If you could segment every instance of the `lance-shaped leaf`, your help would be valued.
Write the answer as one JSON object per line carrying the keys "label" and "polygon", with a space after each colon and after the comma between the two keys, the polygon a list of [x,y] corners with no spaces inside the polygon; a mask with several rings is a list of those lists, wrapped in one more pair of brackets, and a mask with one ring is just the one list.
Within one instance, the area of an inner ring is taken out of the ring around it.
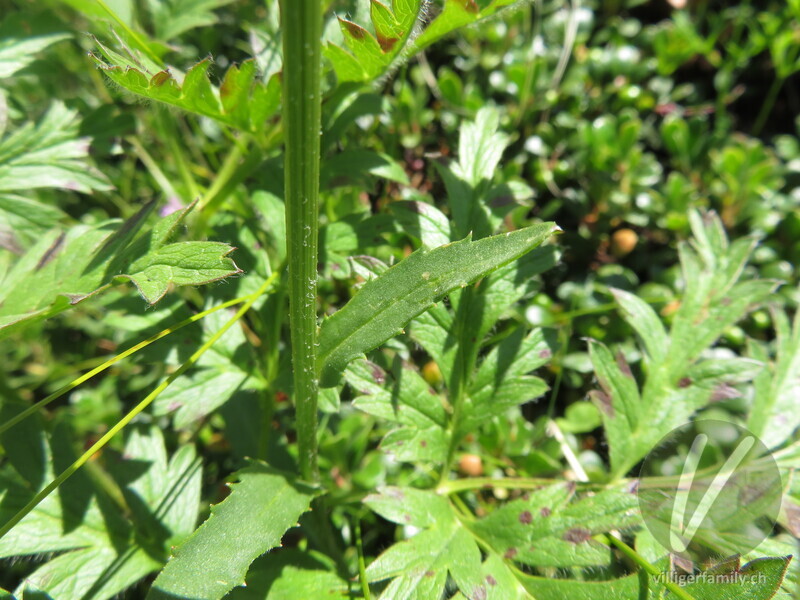
{"label": "lance-shaped leaf", "polygon": [[228,255],[234,248],[218,242],[194,242],[166,243],[192,206],[164,218],[150,230],[142,231],[144,222],[154,205],[149,204],[127,222],[109,221],[93,226],[78,225],[65,232],[53,231],[43,236],[17,263],[4,279],[0,294],[0,338],[30,323],[53,316],[102,291],[115,282],[130,280],[137,286],[144,297],[151,304],[161,298],[171,286],[200,285],[221,279],[241,272]]}
{"label": "lance-shaped leaf", "polygon": [[336,384],[340,374],[351,360],[378,346],[398,333],[412,319],[431,307],[437,300],[453,290],[466,285],[525,254],[543,242],[559,229],[552,223],[545,223],[476,241],[469,238],[433,249],[422,248],[374,279],[366,283],[346,305],[322,324],[320,335],[319,366],[322,387],[329,387]]}
{"label": "lance-shaped leaf", "polygon": [[238,472],[239,483],[233,484],[230,496],[213,508],[209,519],[179,547],[155,581],[147,598],[151,600],[185,598],[196,600],[218,600],[235,587],[245,583],[245,576],[250,565],[258,556],[279,545],[283,534],[298,522],[299,516],[307,510],[315,493],[312,487],[294,480],[262,463],[254,463]]}
{"label": "lance-shaped leaf", "polygon": [[212,63],[209,59],[204,59],[189,69],[180,83],[168,69],[153,74],[142,66],[110,50],[97,42],[102,57],[93,55],[94,60],[110,79],[124,89],[139,96],[173,106],[192,113],[207,117],[239,130],[255,133],[261,131],[267,118],[278,110],[280,99],[280,81],[275,75],[266,83],[257,78],[255,61],[250,59],[229,68],[219,89],[211,84],[208,73]]}

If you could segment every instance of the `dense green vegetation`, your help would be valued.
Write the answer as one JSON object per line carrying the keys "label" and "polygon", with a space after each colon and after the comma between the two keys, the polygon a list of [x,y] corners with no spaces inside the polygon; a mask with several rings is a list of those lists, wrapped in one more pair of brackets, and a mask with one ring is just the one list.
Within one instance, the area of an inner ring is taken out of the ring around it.
{"label": "dense green vegetation", "polygon": [[[704,600],[797,598],[800,487],[793,475],[800,459],[800,286],[800,1],[623,0],[592,2],[485,0],[286,0],[282,16],[278,0],[15,0],[3,5],[0,46],[0,569],[0,597],[65,599],[148,598],[658,599]],[[736,452],[738,425],[761,439],[751,459],[770,467],[716,514],[715,524],[678,557],[644,520],[637,491],[679,474],[694,454],[690,443],[653,455],[663,435],[683,425],[709,442],[696,467],[709,469]],[[662,580],[670,572],[758,576],[719,584]]]}

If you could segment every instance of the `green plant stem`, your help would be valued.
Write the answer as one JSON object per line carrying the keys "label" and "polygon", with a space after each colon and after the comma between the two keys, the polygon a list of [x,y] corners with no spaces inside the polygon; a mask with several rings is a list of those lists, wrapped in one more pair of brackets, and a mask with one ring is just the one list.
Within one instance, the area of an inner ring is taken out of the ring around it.
{"label": "green plant stem", "polygon": [[163,381],[140,402],[101,437],[76,460],[38,493],[28,503],[0,528],[0,539],[6,534],[38,505],[86,463],[90,458],[104,447],[126,426],[139,414],[149,406],[166,388],[196,363],[202,355],[228,331],[250,308],[257,298],[267,291],[278,275],[273,273],[237,312],[175,371]]}
{"label": "green plant stem", "polygon": [[[437,493],[449,495],[465,491],[480,489],[492,489],[496,488],[522,490],[527,489],[531,490],[553,485],[564,484],[564,479],[532,478],[506,478],[474,477],[473,478],[455,479],[442,482],[436,488]],[[606,489],[610,487],[601,483],[572,481],[579,490],[596,490]],[[627,482],[622,480],[615,483],[614,488],[623,487]]]}
{"label": "green plant stem", "polygon": [[358,557],[358,564],[359,578],[363,595],[366,600],[370,600],[371,596],[366,571],[366,567],[364,555],[361,528],[361,520],[360,516],[356,518],[355,525],[355,538]]}
{"label": "green plant stem", "polygon": [[111,358],[65,385],[43,399],[32,405],[0,425],[0,435],[21,421],[103,371],[138,351],[172,333],[213,313],[223,309],[248,300],[255,295],[251,294],[231,300],[192,316],[153,335]]}
{"label": "green plant stem", "polygon": [[[661,575],[661,571],[649,562],[632,548],[617,538],[609,534],[605,536],[608,544],[616,547],[627,557],[650,575],[654,577]],[[667,580],[659,582],[677,597],[682,600],[695,600],[693,596],[687,592],[679,585],[673,582]]]}
{"label": "green plant stem", "polygon": [[158,164],[147,151],[135,136],[131,136],[127,140],[133,148],[136,155],[141,161],[168,199],[173,198],[180,199],[186,201],[186,198],[181,198],[174,188],[169,178],[163,172]]}
{"label": "green plant stem", "polygon": [[768,91],[752,129],[752,135],[757,136],[760,134],[772,109],[777,98],[777,96],[785,81],[785,78],[780,77],[776,77]]}
{"label": "green plant stem", "polygon": [[318,386],[316,365],[317,339],[316,297],[317,293],[318,225],[321,104],[321,58],[322,6],[320,0],[282,0],[280,4],[283,45],[283,122],[285,137],[285,191],[287,246],[289,269],[290,320],[294,390],[300,469],[303,479],[314,482],[319,480],[316,442]]}
{"label": "green plant stem", "polygon": [[440,475],[440,482],[447,480],[457,448],[462,439],[461,428],[461,422],[467,387],[477,361],[479,343],[473,336],[472,330],[474,315],[470,310],[476,295],[480,293],[472,286],[467,286],[461,290],[457,311],[453,327],[454,336],[457,341],[457,346],[452,375],[449,382],[449,391],[452,410],[449,424],[450,436],[447,456]]}
{"label": "green plant stem", "polygon": [[219,196],[221,191],[234,176],[246,152],[249,139],[245,135],[239,143],[233,145],[230,151],[225,158],[216,177],[200,201],[199,206],[200,211],[213,210],[219,201]]}

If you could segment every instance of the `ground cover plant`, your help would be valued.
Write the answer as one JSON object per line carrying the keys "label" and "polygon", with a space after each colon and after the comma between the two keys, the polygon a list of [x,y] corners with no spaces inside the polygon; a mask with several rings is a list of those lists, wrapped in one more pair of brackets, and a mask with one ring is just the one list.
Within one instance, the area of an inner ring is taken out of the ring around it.
{"label": "ground cover plant", "polygon": [[800,356],[797,273],[800,214],[797,72],[800,68],[799,2],[677,2],[531,3],[508,0],[391,1],[50,0],[11,3],[0,26],[0,441],[0,596],[12,598],[232,598],[761,599],[798,597],[797,565]]}

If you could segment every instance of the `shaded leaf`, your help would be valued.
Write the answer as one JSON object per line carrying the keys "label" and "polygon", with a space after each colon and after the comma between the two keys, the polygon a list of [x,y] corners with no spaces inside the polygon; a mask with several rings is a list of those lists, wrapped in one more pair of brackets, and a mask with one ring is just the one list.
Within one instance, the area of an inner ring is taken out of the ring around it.
{"label": "shaded leaf", "polygon": [[289,548],[271,552],[256,560],[249,569],[246,580],[246,586],[236,588],[224,598],[231,600],[279,600],[299,598],[324,598],[328,600],[348,600],[352,597],[349,591],[350,585],[335,574],[335,567],[328,558],[316,553],[305,553],[298,550]]}
{"label": "shaded leaf", "polygon": [[[24,598],[30,589],[40,589],[54,598],[82,598],[100,600],[115,596],[162,566],[170,544],[180,542],[193,529],[199,508],[201,470],[193,446],[181,446],[169,460],[159,430],[135,430],[126,444],[126,457],[109,465],[110,474],[118,479],[131,509],[130,521],[121,515],[118,506],[111,505],[104,494],[96,494],[91,480],[82,472],[78,472],[60,488],[58,493],[51,494],[0,540],[0,557],[60,553],[27,576],[16,593]],[[4,522],[28,501],[36,489],[23,484],[6,470],[1,479],[3,492],[0,513]],[[75,458],[64,428],[58,428],[45,446],[47,478],[51,478]],[[36,435],[45,443],[41,428]]]}
{"label": "shaded leaf", "polygon": [[407,492],[414,501],[413,512],[421,513],[423,503],[428,505],[430,527],[407,540],[397,543],[381,554],[367,569],[367,576],[370,581],[393,579],[380,597],[384,599],[404,598],[424,600],[441,596],[449,573],[460,590],[470,599],[486,597],[485,583],[481,571],[481,552],[473,538],[455,517],[446,500],[432,492],[412,491],[405,488],[390,488],[380,494],[368,497],[365,503],[390,520],[400,518],[400,524],[405,524],[405,515],[400,508]]}
{"label": "shaded leaf", "polygon": [[0,40],[0,78],[9,77],[35,60],[36,54],[54,43],[71,38],[68,33],[48,33],[26,37],[7,37],[3,36]]}
{"label": "shaded leaf", "polygon": [[89,139],[79,137],[80,118],[77,112],[69,109],[62,103],[57,101],[52,104],[48,111],[39,123],[28,122],[0,140],[0,191],[25,190],[36,188],[59,188],[88,193],[94,190],[108,190],[113,188],[104,176],[88,163]]}

